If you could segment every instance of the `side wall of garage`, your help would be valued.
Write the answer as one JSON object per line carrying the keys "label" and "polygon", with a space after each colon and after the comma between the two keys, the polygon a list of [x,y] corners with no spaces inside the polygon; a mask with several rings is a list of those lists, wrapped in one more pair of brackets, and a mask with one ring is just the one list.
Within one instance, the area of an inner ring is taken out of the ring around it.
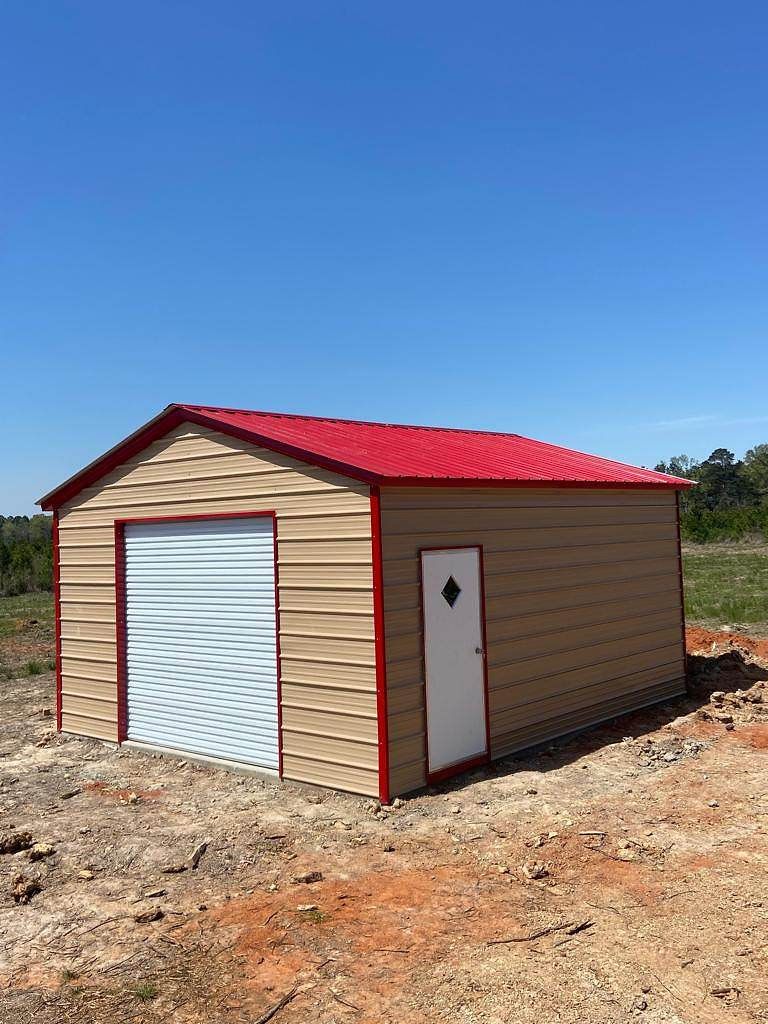
{"label": "side wall of garage", "polygon": [[277,515],[284,777],[374,795],[378,792],[378,772],[370,501],[369,486],[204,428],[184,423],[59,508],[62,722],[63,730],[110,740],[117,740],[117,674],[115,620],[114,520],[122,518],[275,510]]}
{"label": "side wall of garage", "polygon": [[498,757],[684,690],[684,659],[676,497],[674,491],[498,488],[381,488],[390,780],[393,795],[425,785],[425,717],[419,581],[419,548],[480,544],[484,548],[491,756]]}

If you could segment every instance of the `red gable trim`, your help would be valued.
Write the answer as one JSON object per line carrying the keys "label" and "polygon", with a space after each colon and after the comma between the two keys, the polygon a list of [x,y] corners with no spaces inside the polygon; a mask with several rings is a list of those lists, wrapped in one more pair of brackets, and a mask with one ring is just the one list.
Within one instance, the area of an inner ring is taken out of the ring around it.
{"label": "red gable trim", "polygon": [[115,468],[119,466],[182,423],[191,422],[295,458],[310,464],[368,483],[376,483],[377,476],[341,462],[319,456],[298,447],[280,442],[252,431],[225,424],[215,418],[187,408],[172,405],[134,433],[37,501],[45,512],[57,508]]}

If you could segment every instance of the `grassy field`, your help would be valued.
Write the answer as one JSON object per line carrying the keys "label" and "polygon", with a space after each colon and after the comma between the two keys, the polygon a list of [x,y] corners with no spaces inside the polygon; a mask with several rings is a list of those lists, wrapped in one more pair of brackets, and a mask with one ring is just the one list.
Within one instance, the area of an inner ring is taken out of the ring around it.
{"label": "grassy field", "polygon": [[688,623],[717,628],[724,626],[745,626],[757,635],[768,634],[768,546],[725,544],[707,545],[686,545],[683,550],[683,558],[686,604],[686,616]]}
{"label": "grassy field", "polygon": [[54,614],[52,593],[35,593],[11,597],[0,597],[0,680],[39,674],[54,668]]}

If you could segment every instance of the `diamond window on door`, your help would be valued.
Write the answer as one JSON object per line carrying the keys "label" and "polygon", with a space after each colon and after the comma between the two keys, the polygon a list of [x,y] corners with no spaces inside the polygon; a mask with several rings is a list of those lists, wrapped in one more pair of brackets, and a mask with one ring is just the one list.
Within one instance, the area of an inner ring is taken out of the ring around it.
{"label": "diamond window on door", "polygon": [[441,592],[442,595],[450,607],[453,607],[461,591],[461,589],[452,575],[451,575],[446,582]]}

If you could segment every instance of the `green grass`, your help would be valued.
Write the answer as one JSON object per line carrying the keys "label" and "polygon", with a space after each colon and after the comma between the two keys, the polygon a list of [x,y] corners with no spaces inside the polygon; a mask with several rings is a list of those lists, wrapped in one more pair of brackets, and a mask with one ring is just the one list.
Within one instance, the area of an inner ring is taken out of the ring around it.
{"label": "green grass", "polygon": [[0,638],[14,636],[24,631],[30,620],[36,620],[42,625],[53,626],[54,610],[52,593],[32,593],[11,597],[0,597]]}
{"label": "green grass", "polygon": [[159,993],[159,987],[152,982],[145,981],[134,984],[130,989],[131,993],[138,999],[143,1002],[148,1002],[156,998]]}
{"label": "green grass", "polygon": [[38,675],[55,669],[54,612],[53,595],[49,593],[34,593],[10,597],[0,597],[0,681]]}
{"label": "green grass", "polygon": [[713,545],[687,546],[683,554],[686,613],[686,622],[712,628],[724,625],[742,625],[756,628],[761,633],[768,633],[768,547],[725,545]]}

